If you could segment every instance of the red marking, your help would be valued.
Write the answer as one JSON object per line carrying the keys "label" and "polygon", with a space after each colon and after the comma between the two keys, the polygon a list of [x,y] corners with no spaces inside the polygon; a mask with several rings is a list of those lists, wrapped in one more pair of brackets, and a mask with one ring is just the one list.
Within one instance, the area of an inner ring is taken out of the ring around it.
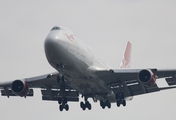
{"label": "red marking", "polygon": [[69,40],[74,40],[74,39],[73,35],[68,35],[66,32],[65,34]]}
{"label": "red marking", "polygon": [[156,82],[156,76],[150,69],[149,71],[151,75],[151,79],[147,82],[143,84],[146,86],[150,86],[149,87],[153,86]]}
{"label": "red marking", "polygon": [[153,86],[156,82],[156,76],[152,73],[153,74],[151,80],[152,81],[149,81],[148,85],[151,86]]}

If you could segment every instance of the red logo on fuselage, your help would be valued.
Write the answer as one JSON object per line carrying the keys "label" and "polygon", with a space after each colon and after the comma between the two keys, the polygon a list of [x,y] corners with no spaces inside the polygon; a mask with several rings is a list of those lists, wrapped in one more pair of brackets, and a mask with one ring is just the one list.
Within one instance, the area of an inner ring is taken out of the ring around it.
{"label": "red logo on fuselage", "polygon": [[65,34],[69,40],[74,40],[74,39],[73,35],[68,35],[66,32]]}

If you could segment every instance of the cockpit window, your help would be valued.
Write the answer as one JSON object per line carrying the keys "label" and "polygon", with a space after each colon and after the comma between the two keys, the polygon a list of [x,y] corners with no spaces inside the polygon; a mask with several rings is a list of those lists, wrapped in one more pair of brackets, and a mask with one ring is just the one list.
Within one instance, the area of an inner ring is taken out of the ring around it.
{"label": "cockpit window", "polygon": [[60,30],[60,28],[56,26],[52,28],[51,31],[56,30]]}

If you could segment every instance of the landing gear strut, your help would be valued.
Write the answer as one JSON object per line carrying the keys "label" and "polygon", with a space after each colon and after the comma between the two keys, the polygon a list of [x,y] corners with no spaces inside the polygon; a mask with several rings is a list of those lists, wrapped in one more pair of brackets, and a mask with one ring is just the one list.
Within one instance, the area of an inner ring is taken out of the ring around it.
{"label": "landing gear strut", "polygon": [[116,101],[117,107],[120,107],[121,103],[123,106],[126,106],[126,100],[124,98],[124,94],[122,93],[118,94],[117,92],[116,97],[117,103]]}
{"label": "landing gear strut", "polygon": [[64,76],[63,75],[59,75],[58,77],[57,75],[57,82],[59,83],[64,82]]}
{"label": "landing gear strut", "polygon": [[88,110],[91,110],[92,107],[88,100],[88,98],[89,97],[85,96],[84,95],[85,103],[84,102],[80,102],[80,108],[81,106],[82,110],[86,110],[84,109],[88,108]]}
{"label": "landing gear strut", "polygon": [[68,102],[66,97],[65,90],[65,79],[63,75],[61,75],[57,77],[57,81],[60,85],[60,93],[61,97],[59,99],[58,97],[59,110],[62,111],[63,111],[64,108],[67,112],[69,109],[69,105],[66,103]]}

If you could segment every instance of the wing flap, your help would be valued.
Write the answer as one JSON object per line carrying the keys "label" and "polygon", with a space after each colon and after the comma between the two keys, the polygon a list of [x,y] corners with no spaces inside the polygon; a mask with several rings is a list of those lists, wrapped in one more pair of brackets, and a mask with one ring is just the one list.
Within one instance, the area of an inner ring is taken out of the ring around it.
{"label": "wing flap", "polygon": [[147,87],[143,85],[140,83],[137,83],[133,84],[127,85],[127,88],[124,87],[126,86],[113,86],[113,88],[112,88],[115,93],[118,93],[123,92],[125,97],[135,96],[138,95],[150,93],[160,91],[160,90],[156,84],[151,87]]}
{"label": "wing flap", "polygon": [[174,76],[166,78],[165,79],[167,83],[169,86],[176,85],[176,76],[174,74]]}
{"label": "wing flap", "polygon": [[[51,99],[47,96],[42,96],[42,100],[53,101],[58,101],[59,98],[62,98],[60,97],[53,97],[53,99]],[[67,97],[67,101],[74,102],[78,102],[79,100],[79,98],[77,97]]]}
{"label": "wing flap", "polygon": [[[48,90],[41,90],[42,96],[42,100],[59,101],[57,100],[60,98],[62,98],[62,92],[58,90],[51,90],[51,93],[48,92]],[[67,101],[75,101],[75,102],[79,101],[79,93],[76,91],[65,91],[65,95],[67,99]]]}

